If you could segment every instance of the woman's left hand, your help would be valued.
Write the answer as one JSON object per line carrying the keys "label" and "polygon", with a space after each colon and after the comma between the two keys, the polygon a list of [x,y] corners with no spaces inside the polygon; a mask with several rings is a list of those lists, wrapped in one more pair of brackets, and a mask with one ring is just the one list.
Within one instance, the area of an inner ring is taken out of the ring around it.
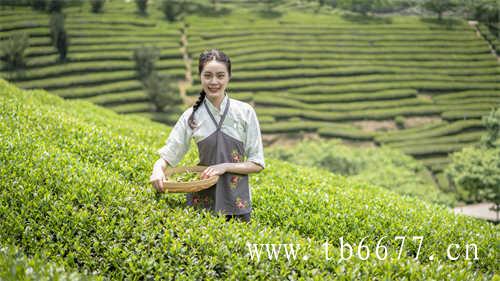
{"label": "woman's left hand", "polygon": [[200,177],[202,178],[200,179],[206,179],[213,176],[218,176],[224,174],[226,171],[226,166],[223,162],[223,164],[219,164],[210,166],[203,171]]}

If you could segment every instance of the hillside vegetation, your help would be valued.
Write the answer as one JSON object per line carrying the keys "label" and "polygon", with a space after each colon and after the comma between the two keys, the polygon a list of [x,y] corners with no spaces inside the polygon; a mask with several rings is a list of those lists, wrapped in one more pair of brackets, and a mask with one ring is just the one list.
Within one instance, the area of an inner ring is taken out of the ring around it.
{"label": "hillside vegetation", "polygon": [[[59,63],[57,51],[50,43],[50,14],[34,11],[27,7],[16,7],[12,9],[2,7],[0,23],[0,37],[3,41],[11,34],[23,32],[29,34],[29,46],[26,51],[27,59],[26,69],[20,72],[11,72],[4,70],[0,75],[24,88],[42,88],[67,99],[83,99],[109,108],[120,113],[141,113],[154,119],[153,107],[134,70],[133,51],[142,46],[157,46],[160,50],[160,58],[155,67],[162,73],[170,75],[176,81],[184,78],[185,73],[180,46],[180,23],[169,23],[159,16],[146,17],[136,13],[135,3],[126,3],[122,1],[114,1],[105,4],[102,13],[95,14],[90,11],[90,1],[84,1],[82,6],[71,6],[62,10],[65,15],[65,25],[69,38],[68,60],[64,63]],[[177,116],[162,119],[172,122]]]}
{"label": "hillside vegetation", "polygon": [[[215,18],[191,16],[186,21],[191,25],[188,30],[190,55],[194,57],[204,49],[218,47],[232,55],[234,74],[230,87],[235,96],[254,103],[261,121],[264,134],[287,133],[316,133],[325,138],[335,137],[355,141],[368,141],[378,145],[396,148],[419,159],[434,172],[440,172],[448,162],[448,154],[478,141],[484,129],[479,118],[500,105],[499,66],[487,43],[463,20],[449,25],[416,17],[360,18],[321,13],[313,14],[286,11],[272,20],[259,18],[253,13],[234,11],[230,16]],[[192,92],[196,94],[198,82],[196,78]]]}
{"label": "hillside vegetation", "polygon": [[455,203],[454,194],[445,194],[437,185],[430,174],[421,163],[397,150],[386,147],[380,148],[368,147],[360,148],[347,146],[336,140],[317,140],[315,141],[303,141],[292,147],[273,147],[266,150],[267,156],[291,162],[303,166],[316,167],[331,171],[332,173],[344,175],[356,180],[364,181],[370,184],[387,188],[400,194],[414,196],[425,201],[450,205]]}
{"label": "hillside vegetation", "polygon": [[484,129],[479,118],[500,105],[499,65],[486,40],[492,36],[483,31],[483,38],[463,20],[436,20],[412,16],[360,17],[326,9],[319,10],[290,4],[286,1],[266,12],[267,6],[256,1],[221,1],[216,12],[207,1],[188,1],[186,16],[182,21],[168,22],[160,10],[161,0],[150,3],[147,15],[137,14],[134,1],[108,1],[100,14],[90,13],[90,3],[64,9],[70,42],[67,63],[58,63],[56,49],[51,46],[49,37],[49,15],[25,7],[3,8],[0,23],[0,39],[24,31],[30,35],[26,70],[20,73],[2,71],[0,75],[24,88],[43,88],[66,98],[78,98],[111,108],[116,112],[137,114],[172,124],[179,114],[152,112],[153,107],[133,70],[132,51],[142,45],[154,45],[162,49],[157,68],[179,80],[192,82],[188,94],[194,97],[200,89],[196,63],[199,53],[205,49],[218,48],[226,52],[233,61],[233,75],[229,90],[233,97],[250,102],[255,105],[265,135],[314,133],[322,137],[368,142],[399,149],[420,160],[435,173],[441,173],[449,162],[448,154],[477,142]]}
{"label": "hillside vegetation", "polygon": [[[253,222],[249,225],[226,221],[222,218],[184,206],[184,196],[177,194],[156,194],[147,182],[152,164],[156,158],[155,152],[165,141],[170,129],[141,117],[121,116],[83,101],[67,101],[43,91],[23,91],[0,79],[0,163],[0,245],[3,250],[0,254],[0,276],[15,280],[22,276],[23,265],[47,261],[52,265],[27,267],[28,272],[40,271],[43,276],[53,265],[71,275],[74,271],[99,279],[233,279],[280,279],[349,280],[363,278],[421,280],[454,280],[490,279],[498,270],[496,246],[498,226],[454,214],[445,208],[332,174],[328,171],[302,167],[271,159],[263,172],[251,176],[254,203]],[[288,261],[284,259],[252,261],[247,250],[246,243],[292,243],[301,245],[300,259]],[[361,239],[367,237],[363,243],[372,249],[367,261],[354,258],[340,262],[339,237],[359,246]],[[479,260],[465,260],[465,243],[476,243]],[[381,238],[388,249],[387,260],[378,260],[373,251]],[[453,253],[462,255],[458,261],[451,261],[446,258],[446,248],[453,242],[462,246]],[[397,235],[409,237],[399,261]],[[330,254],[331,260],[326,260],[321,246],[327,239],[332,245]],[[192,148],[182,164],[196,164],[196,151]],[[424,236],[417,261],[418,243],[410,241],[413,236]],[[14,264],[21,272],[12,271],[9,264]]]}

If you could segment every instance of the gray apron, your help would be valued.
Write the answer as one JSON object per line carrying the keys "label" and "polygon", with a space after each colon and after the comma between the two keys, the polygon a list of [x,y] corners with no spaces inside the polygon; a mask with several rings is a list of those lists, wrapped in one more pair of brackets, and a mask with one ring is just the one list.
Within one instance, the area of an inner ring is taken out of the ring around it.
{"label": "gray apron", "polygon": [[[207,189],[197,192],[186,194],[187,204],[196,208],[202,208],[207,209],[216,213],[221,213],[225,215],[238,215],[250,213],[252,211],[249,190],[248,175],[231,173],[226,173],[219,176],[218,182],[213,186]],[[209,166],[226,162],[234,163],[243,162],[245,153],[244,148],[244,143],[226,134],[221,131],[222,125],[229,109],[230,103],[228,99],[225,109],[218,124],[206,104],[204,103],[206,109],[216,127],[216,131],[206,138],[198,143],[198,148],[200,161],[198,165]]]}

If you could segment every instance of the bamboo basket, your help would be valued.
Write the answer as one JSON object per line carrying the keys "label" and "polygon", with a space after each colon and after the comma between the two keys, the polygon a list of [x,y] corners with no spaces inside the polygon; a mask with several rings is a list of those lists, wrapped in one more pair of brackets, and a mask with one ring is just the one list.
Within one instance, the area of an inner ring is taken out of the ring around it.
{"label": "bamboo basket", "polygon": [[[214,176],[209,178],[195,181],[186,182],[182,182],[164,181],[165,192],[172,193],[186,193],[197,192],[208,188],[216,184],[220,176]],[[169,168],[165,169],[165,175],[168,177],[173,174],[187,172],[196,172],[201,173],[208,167],[204,166],[192,166],[190,167],[181,167]]]}

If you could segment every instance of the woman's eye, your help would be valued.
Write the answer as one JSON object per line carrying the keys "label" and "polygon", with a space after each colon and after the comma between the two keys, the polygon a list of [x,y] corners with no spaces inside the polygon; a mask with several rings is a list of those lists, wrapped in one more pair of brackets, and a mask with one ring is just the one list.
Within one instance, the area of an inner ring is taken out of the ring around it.
{"label": "woman's eye", "polygon": [[219,79],[223,79],[224,77],[224,75],[219,75],[218,77]]}

